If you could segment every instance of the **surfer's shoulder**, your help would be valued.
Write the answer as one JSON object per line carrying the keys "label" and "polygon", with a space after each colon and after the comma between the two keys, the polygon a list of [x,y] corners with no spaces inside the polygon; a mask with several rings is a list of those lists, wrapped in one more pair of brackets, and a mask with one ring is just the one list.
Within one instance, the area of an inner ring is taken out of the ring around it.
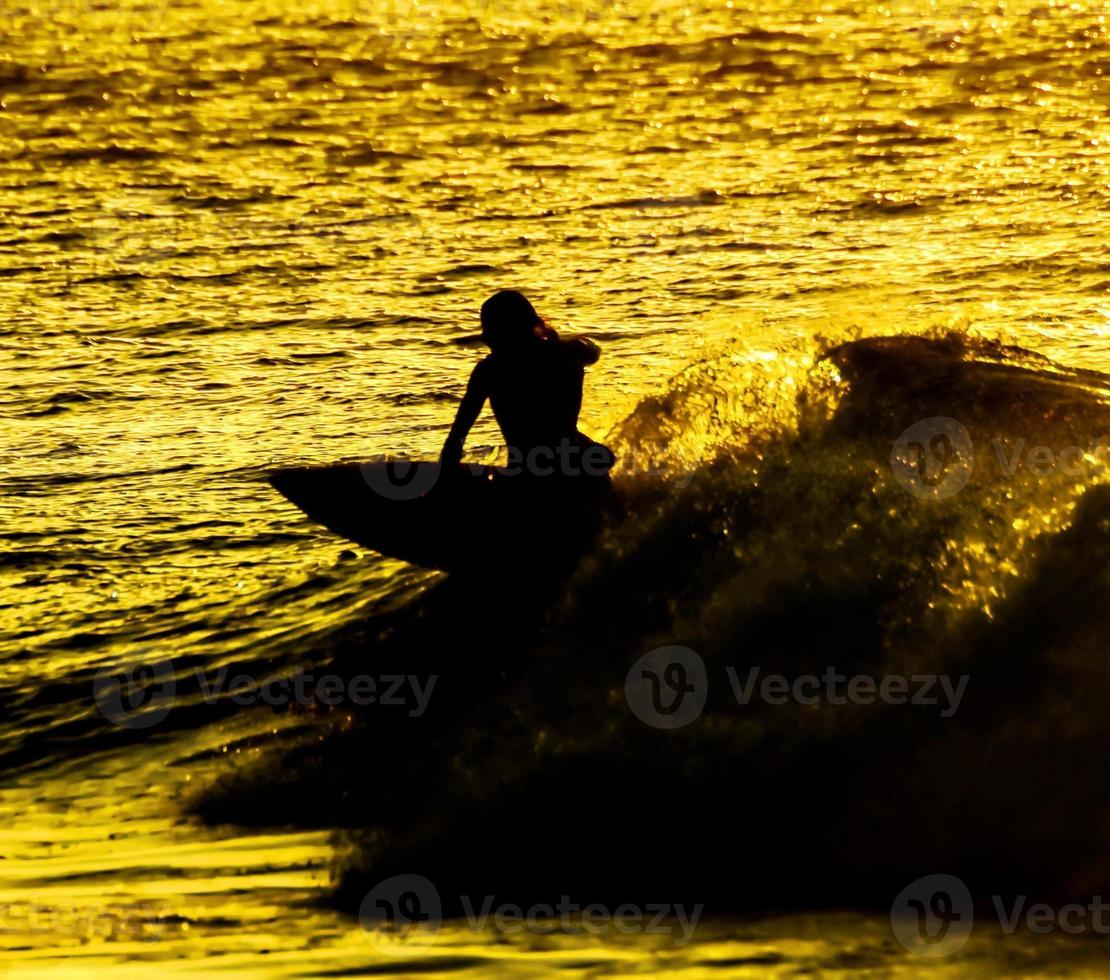
{"label": "surfer's shoulder", "polygon": [[563,349],[571,359],[584,366],[594,364],[599,360],[601,352],[599,346],[587,337],[580,337],[572,339],[558,341]]}
{"label": "surfer's shoulder", "polygon": [[492,355],[487,355],[480,360],[475,366],[472,371],[468,387],[472,389],[482,388],[487,386],[489,382],[493,368]]}

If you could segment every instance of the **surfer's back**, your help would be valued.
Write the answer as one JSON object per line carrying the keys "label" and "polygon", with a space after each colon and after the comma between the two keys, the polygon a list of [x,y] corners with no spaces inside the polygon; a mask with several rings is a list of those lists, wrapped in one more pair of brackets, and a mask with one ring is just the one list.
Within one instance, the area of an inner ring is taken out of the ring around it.
{"label": "surfer's back", "polygon": [[478,365],[495,416],[507,444],[525,453],[539,446],[554,446],[577,435],[578,418],[581,409],[585,366],[595,363],[601,354],[597,345],[585,339],[565,340],[554,339],[539,342],[522,351],[509,354],[499,352],[491,353]]}
{"label": "surfer's back", "polygon": [[[466,436],[488,399],[511,455],[525,461],[525,470],[530,472],[529,457],[538,460],[539,449],[548,457],[568,447],[579,450],[597,445],[577,430],[583,394],[584,368],[596,362],[601,354],[596,344],[584,338],[564,340],[538,316],[528,300],[516,291],[504,290],[491,297],[481,308],[482,338],[492,351],[474,369],[441,454],[440,461],[452,466],[460,461]],[[612,463],[612,454],[602,446],[609,467]]]}

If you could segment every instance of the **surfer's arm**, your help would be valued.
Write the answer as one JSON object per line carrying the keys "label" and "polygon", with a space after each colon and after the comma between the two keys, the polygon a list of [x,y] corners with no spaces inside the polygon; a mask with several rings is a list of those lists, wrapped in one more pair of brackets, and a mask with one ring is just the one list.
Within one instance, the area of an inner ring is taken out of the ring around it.
{"label": "surfer's arm", "polygon": [[461,460],[465,441],[470,430],[483,408],[488,392],[483,365],[481,362],[473,371],[464,396],[460,404],[454,421],[441,453],[441,462],[454,464]]}
{"label": "surfer's arm", "polygon": [[597,344],[585,337],[581,337],[565,342],[567,349],[578,363],[583,366],[590,366],[599,360],[601,351]]}

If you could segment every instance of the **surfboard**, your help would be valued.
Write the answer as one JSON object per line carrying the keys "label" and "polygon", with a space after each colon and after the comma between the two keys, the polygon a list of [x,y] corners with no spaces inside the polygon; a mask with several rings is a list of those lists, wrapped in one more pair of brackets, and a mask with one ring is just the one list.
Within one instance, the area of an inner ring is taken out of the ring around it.
{"label": "surfboard", "polygon": [[526,569],[562,570],[587,547],[600,528],[608,505],[607,481],[571,485],[564,481],[554,484],[499,475],[492,467],[466,463],[447,468],[437,462],[394,459],[289,468],[275,471],[269,477],[270,484],[311,519],[335,533],[380,554],[429,568],[452,572],[484,570],[516,571]]}

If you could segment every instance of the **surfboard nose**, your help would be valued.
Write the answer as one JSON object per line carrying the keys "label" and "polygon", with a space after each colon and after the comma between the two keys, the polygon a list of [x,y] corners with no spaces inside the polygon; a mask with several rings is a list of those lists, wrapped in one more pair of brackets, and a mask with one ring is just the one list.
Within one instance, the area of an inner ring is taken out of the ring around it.
{"label": "surfboard nose", "polygon": [[290,470],[279,470],[268,474],[267,479],[270,485],[276,490],[284,495],[295,483],[295,478]]}
{"label": "surfboard nose", "polygon": [[268,482],[280,494],[294,503],[301,504],[307,500],[314,484],[311,471],[306,468],[293,468],[274,471],[268,475]]}

